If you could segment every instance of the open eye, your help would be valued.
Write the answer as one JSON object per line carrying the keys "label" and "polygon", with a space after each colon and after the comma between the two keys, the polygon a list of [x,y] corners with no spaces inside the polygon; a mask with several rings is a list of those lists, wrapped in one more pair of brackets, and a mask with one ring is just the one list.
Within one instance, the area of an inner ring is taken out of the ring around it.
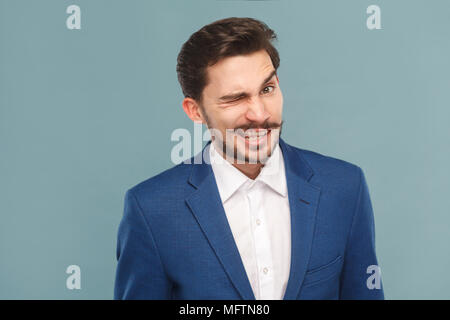
{"label": "open eye", "polygon": [[266,86],[262,91],[263,94],[267,94],[272,92],[273,91],[275,87],[271,85],[270,86]]}

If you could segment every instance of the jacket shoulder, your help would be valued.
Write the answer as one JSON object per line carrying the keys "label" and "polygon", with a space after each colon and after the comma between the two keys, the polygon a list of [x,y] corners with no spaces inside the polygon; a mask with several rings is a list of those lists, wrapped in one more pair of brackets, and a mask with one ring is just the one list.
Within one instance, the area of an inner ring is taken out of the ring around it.
{"label": "jacket shoulder", "polygon": [[361,170],[359,166],[353,163],[337,158],[322,154],[314,151],[293,147],[296,151],[311,167],[314,171],[320,173],[324,173],[330,170],[334,171],[337,170],[341,170],[348,171],[346,170],[355,171]]}
{"label": "jacket shoulder", "polygon": [[349,188],[351,189],[358,188],[360,183],[361,177],[363,173],[362,169],[357,165],[353,163],[340,159],[309,150],[295,147],[292,147],[295,151],[307,164],[311,168],[314,173],[312,180],[321,186],[326,186],[337,187],[345,189]]}
{"label": "jacket shoulder", "polygon": [[162,172],[139,183],[129,189],[128,191],[134,194],[139,199],[145,198],[160,199],[168,198],[168,196],[177,194],[184,193],[186,188],[188,179],[192,168],[189,164],[181,163]]}

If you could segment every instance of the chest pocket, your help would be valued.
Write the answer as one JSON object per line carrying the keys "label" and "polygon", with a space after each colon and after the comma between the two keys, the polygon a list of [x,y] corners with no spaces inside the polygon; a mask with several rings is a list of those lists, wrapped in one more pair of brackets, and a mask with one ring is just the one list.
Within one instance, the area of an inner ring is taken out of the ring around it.
{"label": "chest pocket", "polygon": [[340,255],[330,262],[322,266],[309,271],[305,275],[304,281],[303,282],[303,286],[308,286],[316,284],[333,278],[339,275],[342,267],[343,260]]}

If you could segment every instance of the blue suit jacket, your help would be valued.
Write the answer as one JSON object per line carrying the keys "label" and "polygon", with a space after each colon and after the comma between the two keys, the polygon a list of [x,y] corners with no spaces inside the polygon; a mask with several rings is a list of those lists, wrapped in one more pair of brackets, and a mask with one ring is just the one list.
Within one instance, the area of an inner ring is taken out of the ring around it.
{"label": "blue suit jacket", "polygon": [[[255,299],[223,208],[213,172],[210,164],[204,162],[200,164],[180,164],[131,188],[126,194],[124,213],[118,232],[117,257],[118,261],[114,295],[116,299]],[[366,272],[368,267],[376,264],[373,212],[366,182],[362,170],[353,164],[288,145],[280,139],[280,146],[284,157],[291,218],[291,257],[290,274],[284,299],[383,299],[383,289],[368,289],[367,281],[371,274]],[[201,153],[207,157],[209,153],[205,151]]]}

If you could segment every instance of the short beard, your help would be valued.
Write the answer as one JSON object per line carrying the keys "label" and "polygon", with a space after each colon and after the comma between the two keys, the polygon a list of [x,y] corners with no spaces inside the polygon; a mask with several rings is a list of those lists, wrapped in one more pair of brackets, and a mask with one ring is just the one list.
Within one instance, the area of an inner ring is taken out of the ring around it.
{"label": "short beard", "polygon": [[[211,143],[216,143],[216,147],[220,150],[222,150],[222,156],[228,160],[232,160],[234,162],[249,164],[249,163],[256,164],[264,164],[271,155],[281,136],[284,120],[279,123],[266,121],[262,124],[250,123],[250,124],[234,128],[233,131],[241,130],[245,132],[247,130],[256,128],[261,129],[271,130],[271,137],[270,142],[276,139],[274,144],[270,143],[270,154],[265,155],[261,158],[257,157],[256,161],[250,158],[246,153],[243,155],[238,151],[237,144],[233,141],[229,144],[224,138],[221,133],[213,128],[209,117],[205,111],[203,106],[199,102],[201,113],[211,134]],[[220,133],[218,138],[213,132]],[[259,145],[257,151],[259,157]],[[235,135],[233,135],[233,140]]]}
{"label": "short beard", "polygon": [[[215,146],[222,151],[223,158],[238,164],[264,164],[271,155],[281,136],[283,121],[279,123],[270,123],[266,121],[266,122],[260,125],[252,124],[233,129],[226,133],[225,140],[220,131],[219,133],[219,137],[212,133],[212,141],[216,143]],[[254,128],[270,130],[270,137],[266,134],[267,140],[264,142],[267,149],[267,153],[261,150],[259,144],[256,150],[252,151],[257,153],[256,158],[250,158],[249,154],[251,153],[250,149],[245,148],[244,153],[241,153],[238,148],[237,138],[238,139],[236,131],[246,132],[248,130]],[[207,125],[211,132],[216,132],[211,126]]]}

